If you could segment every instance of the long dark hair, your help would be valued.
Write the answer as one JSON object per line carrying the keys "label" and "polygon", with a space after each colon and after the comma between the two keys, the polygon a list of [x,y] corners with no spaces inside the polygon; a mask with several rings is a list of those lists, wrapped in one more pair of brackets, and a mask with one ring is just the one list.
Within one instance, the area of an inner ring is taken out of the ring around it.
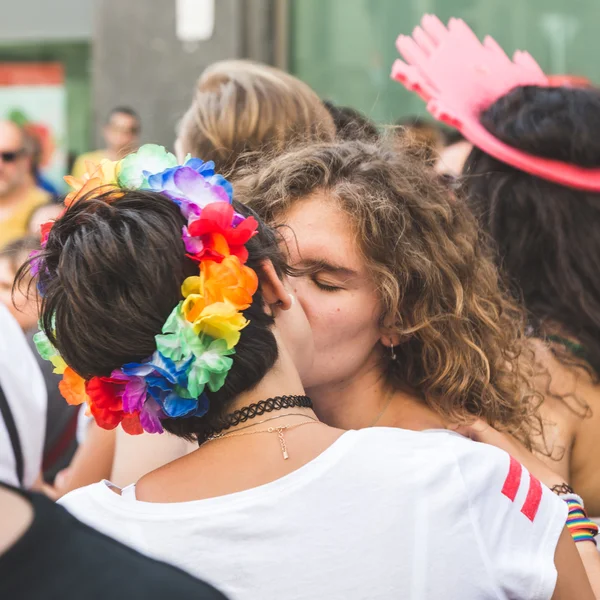
{"label": "long dark hair", "polygon": [[[510,282],[514,293],[523,299],[533,334],[541,337],[556,327],[567,337],[573,337],[584,347],[587,361],[596,375],[600,374],[600,194],[566,187],[531,175],[500,162],[475,147],[465,166],[464,186],[470,205],[483,228],[492,238],[497,260]],[[584,167],[600,167],[600,94],[598,90],[526,86],[517,88],[494,103],[481,117],[486,129],[509,145],[534,155],[559,160]]]}

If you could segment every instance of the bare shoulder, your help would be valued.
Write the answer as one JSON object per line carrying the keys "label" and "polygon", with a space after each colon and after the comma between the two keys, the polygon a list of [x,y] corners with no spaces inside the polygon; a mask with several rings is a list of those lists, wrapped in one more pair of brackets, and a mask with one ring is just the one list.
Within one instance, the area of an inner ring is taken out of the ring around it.
{"label": "bare shoulder", "polygon": [[596,435],[600,427],[600,386],[584,368],[563,364],[546,344],[540,340],[532,340],[538,371],[536,378],[536,388],[543,394],[544,400],[540,410],[544,421],[545,443],[551,457],[540,457],[552,468],[568,480],[584,499],[588,508],[592,514],[600,514],[600,473],[596,473],[596,466],[600,460],[600,436]]}
{"label": "bare shoulder", "polygon": [[535,381],[536,389],[542,394],[544,399],[541,409],[544,418],[560,426],[564,434],[574,438],[583,421],[590,417],[590,407],[599,390],[586,370],[575,365],[566,364],[557,358],[550,347],[541,340],[531,340],[531,345],[533,349],[536,363],[536,372]]}
{"label": "bare shoulder", "polygon": [[555,356],[551,348],[543,340],[531,339],[530,344],[534,353],[536,374],[534,380],[535,388],[543,397],[540,413],[543,420],[543,438],[536,440],[541,450],[540,457],[549,466],[567,480],[571,480],[571,469],[572,451],[581,425],[588,415],[590,378],[583,369],[565,365]]}

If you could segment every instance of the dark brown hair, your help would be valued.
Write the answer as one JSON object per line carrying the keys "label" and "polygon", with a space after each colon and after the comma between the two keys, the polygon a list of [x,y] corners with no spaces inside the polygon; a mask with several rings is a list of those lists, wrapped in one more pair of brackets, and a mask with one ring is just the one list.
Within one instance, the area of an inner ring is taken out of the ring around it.
{"label": "dark brown hair", "polygon": [[[557,328],[566,336],[576,338],[585,349],[587,361],[596,374],[600,375],[600,278],[597,271],[600,258],[600,194],[566,187],[531,175],[502,163],[475,147],[466,163],[463,186],[470,205],[481,226],[492,238],[496,259],[510,281],[514,295],[523,299],[533,334],[541,337]],[[487,130],[509,145],[534,155],[564,161],[584,167],[600,167],[600,91],[592,89],[526,87],[517,88],[494,103],[481,117]]]}
{"label": "dark brown hair", "polygon": [[[126,363],[144,361],[156,351],[155,335],[159,334],[168,316],[181,299],[181,286],[185,278],[198,272],[198,266],[186,256],[181,231],[185,221],[176,205],[161,193],[139,190],[126,192],[116,200],[112,191],[99,195],[95,191],[73,205],[55,222],[40,258],[39,288],[43,291],[41,307],[41,322],[43,330],[70,367],[83,377],[106,376]],[[211,402],[209,412],[203,418],[168,419],[163,422],[165,429],[185,438],[202,440],[204,431],[211,428],[215,419],[223,414],[236,396],[256,385],[278,359],[276,339],[270,329],[274,319],[267,313],[260,287],[244,314],[251,323],[243,330],[224,387],[216,393],[206,392]],[[286,269],[275,233],[259,221],[258,234],[247,243],[249,258],[247,264],[259,274],[263,261],[271,260],[280,276]],[[248,208],[235,203],[236,211],[247,216],[254,213]]]}
{"label": "dark brown hair", "polygon": [[529,382],[531,361],[522,354],[523,314],[500,286],[496,268],[487,257],[473,217],[464,202],[456,201],[420,159],[381,144],[373,145],[357,142],[341,142],[307,147],[273,159],[255,174],[248,174],[237,186],[238,199],[250,205],[270,224],[283,224],[289,207],[318,192],[325,194],[347,214],[356,234],[358,244],[376,285],[381,303],[380,323],[391,323],[402,341],[395,349],[398,360],[386,362],[385,368],[389,381],[396,387],[410,387],[444,418],[457,423],[479,417],[529,443],[532,427],[540,425],[534,415],[537,396]]}
{"label": "dark brown hair", "polygon": [[379,137],[379,132],[375,123],[359,111],[351,107],[337,105],[331,101],[325,100],[324,105],[330,114],[335,124],[337,138],[341,140],[360,140],[370,142],[376,142]]}

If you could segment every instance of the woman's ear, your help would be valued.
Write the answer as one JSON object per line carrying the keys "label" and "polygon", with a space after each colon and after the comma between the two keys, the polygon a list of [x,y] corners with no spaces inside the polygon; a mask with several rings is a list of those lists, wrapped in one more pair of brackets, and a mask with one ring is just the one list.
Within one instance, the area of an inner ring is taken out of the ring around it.
{"label": "woman's ear", "polygon": [[279,309],[288,310],[293,304],[293,297],[287,291],[283,283],[279,277],[271,261],[266,258],[261,264],[257,272],[259,279],[263,297],[266,303],[271,306],[276,305]]}
{"label": "woman's ear", "polygon": [[382,334],[380,338],[381,344],[389,348],[392,348],[400,344],[401,336],[397,334]]}

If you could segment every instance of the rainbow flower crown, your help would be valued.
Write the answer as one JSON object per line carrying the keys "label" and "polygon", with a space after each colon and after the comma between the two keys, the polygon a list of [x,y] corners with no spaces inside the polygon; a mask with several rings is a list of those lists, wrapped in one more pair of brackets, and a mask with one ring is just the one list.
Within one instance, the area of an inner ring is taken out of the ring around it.
{"label": "rainbow flower crown", "polygon": [[[210,405],[205,389],[215,392],[222,388],[233,362],[231,358],[242,330],[248,323],[241,311],[249,307],[258,286],[257,274],[245,264],[249,255],[245,245],[256,233],[258,225],[253,217],[244,218],[232,208],[232,187],[228,181],[214,172],[214,163],[188,157],[182,165],[161,146],[148,144],[118,162],[104,160],[97,168],[90,164],[82,181],[66,176],[65,181],[74,189],[65,200],[66,209],[79,200],[112,191],[109,201],[116,199],[127,189],[140,189],[160,192],[177,204],[187,221],[182,233],[187,256],[198,263],[199,275],[186,278],[182,285],[182,301],[174,308],[156,339],[156,352],[142,363],[131,363],[113,371],[110,377],[94,377],[86,381],[68,366],[43,332],[36,333],[35,342],[40,355],[53,363],[55,372],[64,375],[58,387],[69,404],[78,405],[85,403],[100,427],[111,430],[120,424],[130,434],[163,432],[161,421],[166,418],[202,417]],[[42,225],[42,246],[46,244],[53,221]],[[34,264],[32,270],[37,271],[45,265]]]}

